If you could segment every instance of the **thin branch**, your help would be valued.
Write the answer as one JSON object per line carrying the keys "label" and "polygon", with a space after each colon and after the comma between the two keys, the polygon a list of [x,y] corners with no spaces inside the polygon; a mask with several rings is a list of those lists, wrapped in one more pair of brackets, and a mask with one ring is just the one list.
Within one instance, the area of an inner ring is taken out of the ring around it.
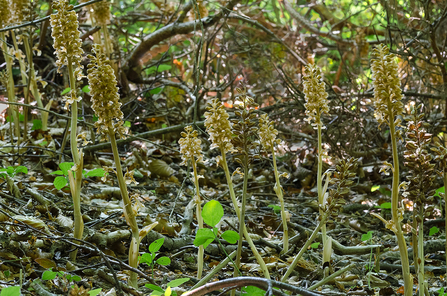
{"label": "thin branch", "polygon": [[[25,27],[38,24],[39,23],[47,20],[50,19],[50,15],[36,20],[34,20],[17,25],[13,26],[5,27],[1,29],[0,28],[0,32],[10,31],[11,30]],[[103,0],[91,0],[91,1],[74,6],[72,10],[75,10],[94,3],[102,1]]]}

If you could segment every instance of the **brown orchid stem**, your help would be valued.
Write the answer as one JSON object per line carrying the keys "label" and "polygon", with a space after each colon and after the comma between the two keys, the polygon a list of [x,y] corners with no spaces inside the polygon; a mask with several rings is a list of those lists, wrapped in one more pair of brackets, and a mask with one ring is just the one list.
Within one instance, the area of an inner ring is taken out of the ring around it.
{"label": "brown orchid stem", "polygon": [[[2,44],[2,49],[7,68],[8,82],[7,88],[8,98],[8,102],[16,102],[15,93],[15,88],[14,81],[12,73],[12,57],[8,54],[8,50],[6,42],[6,37],[4,32],[0,32],[0,37]],[[15,134],[18,140],[18,145],[20,142],[20,134],[19,117],[19,113],[18,108],[14,106],[10,106],[8,109],[8,116],[13,119],[15,131]],[[13,135],[12,120],[10,123],[11,145],[14,139]]]}
{"label": "brown orchid stem", "polygon": [[[317,185],[318,199],[320,208],[319,213],[322,217],[323,213],[322,207],[323,209],[324,205],[324,195],[322,181],[323,152],[322,149],[322,125],[318,124],[317,130],[318,134],[318,162],[317,181]],[[326,243],[327,239],[326,230],[326,222],[322,226],[322,233],[323,255],[323,260],[322,264],[324,265],[325,262],[330,262],[330,257],[331,251],[325,250],[328,246]],[[317,110],[316,121],[320,123],[320,110]],[[328,276],[328,269],[325,269],[324,273],[324,277]],[[329,258],[326,257],[329,256]]]}
{"label": "brown orchid stem", "polygon": [[424,209],[423,205],[418,205],[418,209],[416,209],[420,212],[418,213],[420,220],[418,224],[419,224],[418,231],[418,261],[419,261],[417,274],[418,276],[418,282],[419,286],[418,288],[419,292],[419,296],[424,296],[425,291],[424,258],[425,258],[424,251],[424,244],[423,229]]}
{"label": "brown orchid stem", "polygon": [[[16,57],[19,63],[22,80],[22,82],[25,86],[23,89],[25,99],[26,98],[28,98],[28,94],[29,90],[27,86],[28,85],[26,73],[26,66],[22,58],[22,56],[19,48],[17,42],[14,30],[11,30],[11,35],[16,53]],[[26,107],[23,108],[24,122],[24,139],[28,138],[27,137],[27,117],[26,115],[28,111]]]}
{"label": "brown orchid stem", "polygon": [[[75,173],[76,179],[72,181],[73,176],[69,177],[73,202],[74,212],[74,237],[77,239],[82,239],[84,226],[80,204],[80,194],[82,182],[83,158],[80,154],[77,147],[77,134],[76,136],[77,128],[77,101],[75,100],[71,105],[71,121],[70,142],[73,161],[75,165],[76,169]],[[70,57],[68,57],[68,71],[69,75],[70,87],[72,93],[76,94],[76,81],[74,74],[72,62]],[[70,253],[70,261],[76,261],[77,250]]]}
{"label": "brown orchid stem", "polygon": [[[203,222],[201,205],[201,201],[199,187],[199,182],[197,170],[197,165],[194,157],[193,155],[190,159],[193,167],[194,177],[194,182],[196,190],[196,215],[199,226],[199,229],[203,229]],[[199,246],[197,263],[198,269],[197,278],[201,280],[203,269],[203,263],[204,249],[203,245]]]}
{"label": "brown orchid stem", "polygon": [[[229,171],[225,153],[223,148],[221,148],[222,161],[222,165],[225,172],[226,177],[229,188],[230,195],[236,213],[239,219],[241,214],[239,208],[236,197],[234,191],[233,185]],[[256,248],[252,240],[249,235],[245,225],[243,225],[243,232],[246,239],[263,273],[265,278],[270,279],[270,275],[267,267],[265,263]],[[235,266],[238,268],[239,270],[239,266]],[[243,239],[242,237],[239,239]]]}
{"label": "brown orchid stem", "polygon": [[295,257],[293,261],[282,278],[281,277],[281,282],[285,282],[293,271],[299,261],[299,260],[307,249],[315,239],[317,236],[320,229],[322,229],[323,225],[325,224],[327,219],[330,214],[330,211],[327,211],[322,214],[321,219],[319,223],[313,232],[299,252]]}
{"label": "brown orchid stem", "polygon": [[280,179],[277,167],[275,151],[273,145],[272,146],[272,156],[274,168],[276,184],[276,189],[275,191],[278,198],[280,202],[281,208],[281,214],[283,229],[283,248],[282,253],[286,253],[288,250],[288,231],[287,218],[285,210],[284,200],[282,187],[281,187],[280,183]]}
{"label": "brown orchid stem", "polygon": [[[116,174],[118,181],[124,205],[124,213],[127,222],[130,228],[131,228],[132,238],[129,251],[129,264],[131,267],[138,268],[139,243],[139,231],[134,210],[133,212],[131,201],[130,201],[127,188],[122,171],[119,154],[116,141],[115,134],[110,124],[108,129],[108,133],[111,144],[115,164],[116,168]],[[137,281],[137,275],[135,272],[131,272],[129,281],[129,285],[135,288],[138,288]]]}
{"label": "brown orchid stem", "polygon": [[[391,207],[393,224],[394,224],[396,230],[395,232],[397,239],[400,253],[404,283],[404,296],[413,296],[413,281],[412,281],[409,267],[409,263],[407,247],[403,233],[400,223],[399,214],[399,163],[397,147],[397,143],[395,127],[394,116],[393,112],[389,111],[389,123],[391,139],[392,143],[393,163],[393,170],[392,193],[392,203]],[[388,110],[392,110],[391,102],[388,100]]]}
{"label": "brown orchid stem", "polygon": [[[244,235],[245,223],[246,197],[247,193],[248,177],[248,155],[245,155],[244,158],[243,164],[244,170],[243,187],[241,207],[241,213],[239,216],[239,236],[242,238]],[[239,276],[239,272],[241,260],[242,248],[242,239],[240,239],[238,242],[236,262],[236,267],[233,274],[234,278]],[[233,293],[234,289],[232,292]]]}
{"label": "brown orchid stem", "polygon": [[[41,95],[38,89],[36,78],[36,74],[35,72],[33,60],[33,55],[30,44],[30,40],[26,37],[24,37],[24,41],[25,49],[28,61],[30,71],[29,71],[31,90],[30,90],[33,96],[37,102],[38,107],[42,108],[43,110],[44,106],[41,97]],[[41,110],[42,130],[43,131],[47,131],[47,126],[49,112],[42,112]]]}

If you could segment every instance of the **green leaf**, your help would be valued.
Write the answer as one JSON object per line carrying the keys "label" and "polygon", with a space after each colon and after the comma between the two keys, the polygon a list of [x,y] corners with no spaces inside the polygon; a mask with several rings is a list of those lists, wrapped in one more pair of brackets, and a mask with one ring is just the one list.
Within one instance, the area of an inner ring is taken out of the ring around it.
{"label": "green leaf", "polygon": [[63,176],[58,176],[54,179],[53,183],[56,189],[59,190],[66,186],[67,182],[66,178]]}
{"label": "green leaf", "polygon": [[131,123],[129,121],[125,121],[123,125],[124,126],[130,128],[131,127]]}
{"label": "green leaf", "polygon": [[275,214],[280,214],[281,212],[281,207],[277,205],[276,205],[271,204],[267,206],[270,207],[273,209],[273,210]]}
{"label": "green leaf", "polygon": [[311,248],[315,249],[319,247],[320,243],[321,242],[316,242],[311,244]]}
{"label": "green leaf", "polygon": [[215,237],[213,232],[212,230],[207,228],[203,228],[198,230],[195,238],[193,243],[194,243],[195,246],[198,246],[206,244],[209,240],[209,242],[207,245],[213,241]]}
{"label": "green leaf", "polygon": [[380,185],[375,185],[371,187],[371,192],[377,191],[380,187]]}
{"label": "green leaf", "polygon": [[13,286],[11,287],[3,288],[1,291],[0,296],[19,296],[21,295],[20,286]]}
{"label": "green leaf", "polygon": [[386,209],[391,209],[391,203],[389,202],[384,202],[386,203],[383,203],[379,206],[375,206],[375,208]]}
{"label": "green leaf", "polygon": [[146,287],[155,291],[157,291],[163,293],[164,293],[164,291],[161,287],[151,284],[145,284],[145,288]]}
{"label": "green leaf", "polygon": [[51,174],[63,175],[63,172],[60,170],[55,171],[50,173]]}
{"label": "green leaf", "polygon": [[32,130],[37,130],[42,129],[42,121],[38,119],[34,119],[33,122]]}
{"label": "green leaf", "polygon": [[42,147],[43,147],[47,145],[49,143],[46,141],[42,141],[42,142],[38,144]]}
{"label": "green leaf", "polygon": [[436,226],[432,226],[434,227],[431,227],[429,232],[429,236],[431,236],[438,233],[440,231],[439,228],[436,227]]}
{"label": "green leaf", "polygon": [[365,234],[362,234],[361,239],[364,242],[370,240],[372,237],[373,231],[369,231]]}
{"label": "green leaf", "polygon": [[445,193],[445,187],[441,187],[437,189],[434,195],[435,196],[441,197],[439,193]]}
{"label": "green leaf", "polygon": [[166,284],[170,287],[173,288],[177,287],[183,284],[184,283],[188,282],[191,279],[189,278],[181,278],[173,280]]}
{"label": "green leaf", "polygon": [[89,85],[85,85],[82,89],[83,92],[87,93],[91,92],[90,91]]}
{"label": "green leaf", "polygon": [[59,166],[65,176],[69,175],[68,174],[68,170],[69,170],[73,167],[74,163],[72,162],[62,162],[64,163],[60,163]]}
{"label": "green leaf", "polygon": [[164,242],[164,238],[159,238],[161,239],[156,240],[150,244],[149,249],[150,252],[152,253],[156,253],[162,246]]}
{"label": "green leaf", "polygon": [[151,296],[160,296],[164,294],[164,290],[163,292],[157,291],[153,291],[151,294]]}
{"label": "green leaf", "polygon": [[144,176],[138,169],[134,169],[134,177],[137,178],[143,178]]}
{"label": "green leaf", "polygon": [[172,67],[173,66],[169,65],[162,64],[162,65],[150,67],[151,68],[146,69],[146,74],[149,75],[156,72],[161,72],[166,71],[171,69]]}
{"label": "green leaf", "polygon": [[28,170],[27,167],[23,166],[18,166],[15,170],[16,174],[19,173],[21,173],[28,174]]}
{"label": "green leaf", "polygon": [[391,192],[388,188],[381,186],[379,189],[380,192],[385,195],[390,196],[391,196]]}
{"label": "green leaf", "polygon": [[156,94],[160,94],[158,93],[162,92],[163,88],[159,87],[156,88],[149,91],[149,93],[153,95]]}
{"label": "green leaf", "polygon": [[88,291],[89,296],[96,296],[101,292],[102,288],[98,288],[98,289]]}
{"label": "green leaf", "polygon": [[85,175],[87,177],[103,177],[105,173],[104,169],[100,168],[98,168],[87,172]]}
{"label": "green leaf", "polygon": [[223,233],[222,234],[221,236],[223,239],[231,244],[235,244],[240,238],[239,234],[236,232],[232,230],[228,230]]}
{"label": "green leaf", "polygon": [[72,281],[76,281],[77,282],[82,280],[82,278],[80,276],[76,275],[72,276],[71,279]]}
{"label": "green leaf", "polygon": [[58,273],[59,272],[55,272],[50,269],[51,270],[46,270],[42,275],[42,280],[51,280],[55,279]]}
{"label": "green leaf", "polygon": [[265,295],[265,291],[261,289],[254,286],[248,286],[241,289],[242,295],[253,296],[263,296]]}
{"label": "green leaf", "polygon": [[145,263],[149,265],[151,265],[152,262],[154,257],[155,257],[155,254],[145,253],[140,257],[140,263]]}
{"label": "green leaf", "polygon": [[97,122],[99,119],[99,117],[95,115],[93,115],[92,120],[93,122]]}
{"label": "green leaf", "polygon": [[161,257],[156,260],[156,263],[161,264],[159,265],[165,266],[169,265],[171,262],[170,258],[169,258],[165,256],[163,257]]}
{"label": "green leaf", "polygon": [[13,176],[14,172],[14,167],[10,166],[6,169],[6,171],[8,175]]}
{"label": "green leaf", "polygon": [[10,271],[8,270],[6,270],[2,273],[4,273],[4,275],[6,278],[10,276]]}
{"label": "green leaf", "polygon": [[217,201],[215,200],[211,200],[203,207],[202,216],[205,223],[213,227],[217,225],[223,217],[224,213],[222,205]]}
{"label": "green leaf", "polygon": [[64,95],[68,93],[68,91],[69,93],[71,89],[72,88],[68,87],[66,88],[62,91],[61,95]]}

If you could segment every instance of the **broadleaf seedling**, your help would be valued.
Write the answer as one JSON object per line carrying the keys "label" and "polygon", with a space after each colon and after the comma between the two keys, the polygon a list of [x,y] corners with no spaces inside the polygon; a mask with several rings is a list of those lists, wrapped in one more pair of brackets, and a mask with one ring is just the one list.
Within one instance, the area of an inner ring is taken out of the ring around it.
{"label": "broadleaf seedling", "polygon": [[[203,245],[204,249],[215,239],[219,237],[218,233],[217,224],[220,222],[224,215],[223,207],[219,202],[215,200],[211,200],[203,206],[202,215],[203,221],[208,225],[212,227],[212,229],[207,228],[199,229],[196,234],[196,237],[193,244],[197,247]],[[219,236],[226,241],[231,244],[235,244],[240,238],[239,234],[232,230],[227,230]]]}

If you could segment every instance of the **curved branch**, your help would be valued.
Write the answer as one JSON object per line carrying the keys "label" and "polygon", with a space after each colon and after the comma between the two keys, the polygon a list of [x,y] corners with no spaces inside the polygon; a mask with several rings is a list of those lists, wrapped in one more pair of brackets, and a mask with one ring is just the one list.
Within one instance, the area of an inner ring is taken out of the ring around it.
{"label": "curved branch", "polygon": [[231,11],[238,0],[230,0],[228,4],[218,13],[216,15],[184,23],[180,23],[176,22],[168,25],[150,34],[140,43],[135,48],[126,62],[126,72],[128,80],[137,83],[142,83],[141,70],[142,66],[140,60],[144,55],[148,51],[155,45],[169,38],[179,34],[187,34],[202,27],[206,28],[211,26],[218,22],[227,12]]}
{"label": "curved branch", "polygon": [[248,286],[255,286],[268,292],[267,295],[283,295],[283,293],[279,291],[271,288],[278,288],[290,291],[299,294],[303,296],[321,296],[322,294],[314,292],[308,290],[284,283],[276,281],[263,278],[251,277],[235,277],[237,278],[228,279],[210,283],[198,288],[188,292],[184,293],[183,296],[198,296],[205,295],[208,293],[225,288],[229,288],[233,289]]}
{"label": "curved branch", "polygon": [[301,25],[310,32],[323,37],[326,37],[332,40],[342,44],[349,45],[351,46],[355,44],[355,42],[350,40],[346,40],[330,33],[328,32],[322,32],[316,28],[312,26],[309,22],[294,9],[287,0],[283,1],[285,9],[288,11],[292,18],[293,18]]}

